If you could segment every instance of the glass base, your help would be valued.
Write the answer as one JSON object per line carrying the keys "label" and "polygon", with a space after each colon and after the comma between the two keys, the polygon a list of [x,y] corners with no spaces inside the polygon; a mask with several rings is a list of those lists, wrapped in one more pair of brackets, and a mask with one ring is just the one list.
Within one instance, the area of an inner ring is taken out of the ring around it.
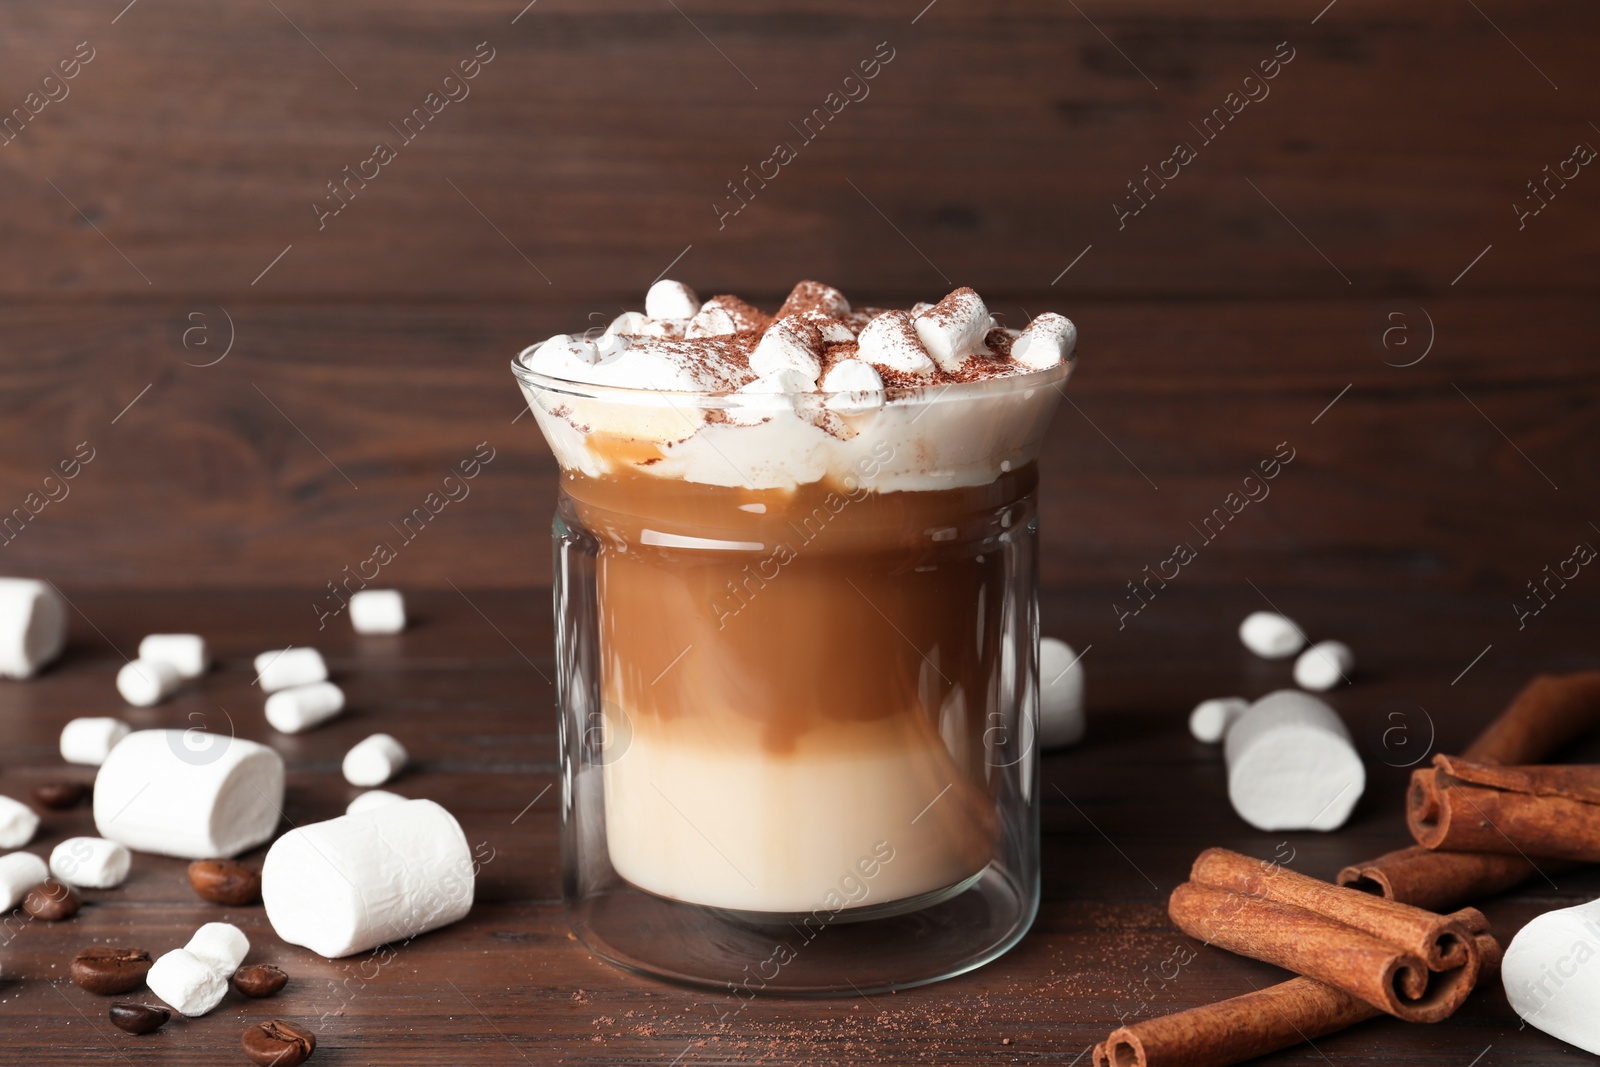
{"label": "glass base", "polygon": [[1037,912],[1038,885],[1022,886],[993,863],[970,880],[914,900],[885,903],[853,916],[850,910],[781,916],[713,909],[662,898],[627,885],[568,904],[568,915],[574,935],[597,956],[635,973],[749,999],[753,995],[828,997],[871,994],[927,984],[968,972],[999,957],[1024,937]]}

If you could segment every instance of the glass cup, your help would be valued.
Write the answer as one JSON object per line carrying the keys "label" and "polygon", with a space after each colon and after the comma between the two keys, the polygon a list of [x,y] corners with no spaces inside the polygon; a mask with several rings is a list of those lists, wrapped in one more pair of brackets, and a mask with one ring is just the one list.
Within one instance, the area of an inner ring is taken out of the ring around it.
{"label": "glass cup", "polygon": [[1039,902],[1037,732],[1036,461],[1046,426],[1072,364],[1016,377],[936,387],[886,388],[883,395],[675,393],[578,384],[530,372],[523,355],[512,366],[562,470],[554,524],[554,602],[560,722],[563,897],[573,932],[595,954],[636,972],[734,994],[862,994],[923,984],[979,967],[1012,947],[1030,927]]}

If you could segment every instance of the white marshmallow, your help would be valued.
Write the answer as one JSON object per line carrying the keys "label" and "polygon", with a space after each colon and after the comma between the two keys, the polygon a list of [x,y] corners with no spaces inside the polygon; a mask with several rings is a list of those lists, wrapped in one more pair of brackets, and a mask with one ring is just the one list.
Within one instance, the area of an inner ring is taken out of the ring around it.
{"label": "white marshmallow", "polygon": [[379,733],[368,737],[351,748],[344,757],[342,769],[345,778],[352,785],[368,787],[380,785],[389,780],[405,766],[408,756],[404,747],[390,735]]}
{"label": "white marshmallow", "polygon": [[0,578],[0,677],[27,679],[56,658],[64,647],[68,621],[66,603],[49,583],[32,579]]}
{"label": "white marshmallow", "polygon": [[94,790],[94,816],[98,834],[137,850],[190,859],[230,857],[269,839],[277,826],[284,798],[284,763],[274,750],[252,741],[197,731],[145,730],[132,733],[115,747],[98,772]]}
{"label": "white marshmallow", "polygon": [[266,699],[265,714],[270,725],[280,732],[293,734],[306,731],[334,717],[344,708],[345,698],[342,689],[334,683],[323,681],[275,692]]}
{"label": "white marshmallow", "polygon": [[202,1016],[214,1009],[222,1000],[228,988],[227,978],[212,966],[184,949],[175,949],[160,956],[147,972],[146,981],[150,991],[180,1014],[189,1017]]}
{"label": "white marshmallow", "polygon": [[263,692],[270,693],[280,690],[325,681],[328,676],[326,665],[319,651],[309,647],[291,647],[286,649],[261,653],[254,659],[254,666]]}
{"label": "white marshmallow", "polygon": [[863,328],[857,338],[858,348],[857,358],[879,367],[914,375],[931,375],[936,368],[919,338],[909,313],[902,311],[891,311],[877,316]]}
{"label": "white marshmallow", "polygon": [[701,306],[699,298],[688,285],[668,279],[661,279],[651,285],[645,297],[645,314],[652,319],[683,319],[690,318],[697,314]]}
{"label": "white marshmallow", "polygon": [[948,372],[956,372],[968,357],[982,350],[985,337],[993,322],[981,298],[972,289],[958,289],[933,306],[914,316],[913,325],[925,351],[940,368]]}
{"label": "white marshmallow", "polygon": [[1230,802],[1243,819],[1258,830],[1335,830],[1346,821],[1365,788],[1365,771],[1344,724],[1330,706],[1308,693],[1285,689],[1270,694],[1253,703],[1227,731],[1224,745]]}
{"label": "white marshmallow", "polygon": [[1240,697],[1225,697],[1204,700],[1192,710],[1189,717],[1189,729],[1195,739],[1208,743],[1215,743],[1221,741],[1231,726],[1249,706],[1249,702]]}
{"label": "white marshmallow", "polygon": [[346,815],[353,815],[397,803],[404,802],[407,798],[383,789],[371,789],[352,799],[347,807]]}
{"label": "white marshmallow", "polygon": [[411,800],[292,829],[277,840],[267,854],[262,871],[262,896],[268,918],[279,938],[333,959],[451,924],[468,914],[473,901],[473,861],[467,841],[458,823],[444,808],[429,800]]}
{"label": "white marshmallow", "polygon": [[185,947],[185,951],[222,974],[223,978],[231,978],[249,952],[249,942],[246,936],[237,926],[222,922],[210,922],[200,926]]}
{"label": "white marshmallow", "polygon": [[519,356],[530,370],[553,378],[581,382],[588,380],[592,368],[599,358],[597,346],[593,342],[559,333],[536,346],[532,346]]}
{"label": "white marshmallow", "polygon": [[39,816],[27,805],[7,796],[0,796],[0,848],[13,849],[25,846],[32,840],[40,824]]}
{"label": "white marshmallow", "polygon": [[1072,354],[1075,347],[1076,329],[1071,320],[1052,312],[1045,312],[1034,318],[1013,342],[1010,351],[1012,361],[1033,370],[1048,369],[1061,363]]}
{"label": "white marshmallow", "polygon": [[601,338],[606,339],[621,335],[639,335],[644,333],[651,321],[647,315],[636,311],[625,311],[610,322],[603,333]]}
{"label": "white marshmallow", "polygon": [[1321,691],[1332,689],[1342,681],[1348,681],[1348,677],[1354,666],[1353,651],[1346,645],[1337,641],[1322,641],[1307,649],[1298,657],[1294,669],[1294,679],[1299,686],[1308,690]]}
{"label": "white marshmallow", "polygon": [[63,729],[59,741],[60,754],[66,762],[79,765],[100,766],[114,747],[130,733],[131,729],[127,723],[112,717],[84,717],[72,719]]}
{"label": "white marshmallow", "polygon": [[822,379],[822,390],[830,395],[826,402],[829,408],[847,414],[860,413],[881,408],[885,402],[882,379],[877,370],[868,362],[858,359],[843,359],[835,363]]}
{"label": "white marshmallow", "polygon": [[1084,673],[1080,657],[1067,643],[1054,638],[1042,638],[1039,648],[1040,705],[1040,744],[1043,749],[1075,744],[1083,739],[1086,729],[1084,706]]}
{"label": "white marshmallow", "polygon": [[153,706],[172,693],[178,686],[181,680],[179,673],[171,663],[160,660],[146,660],[141,658],[130,661],[119,670],[116,680],[117,690],[129,704],[138,707]]}
{"label": "white marshmallow", "polygon": [[146,636],[140,643],[138,656],[140,660],[164,661],[172,665],[181,679],[192,679],[203,675],[209,667],[209,654],[204,638],[196,634],[152,634]]}
{"label": "white marshmallow", "polygon": [[820,348],[812,342],[821,340],[816,328],[794,319],[784,319],[773,323],[764,333],[749,357],[749,366],[759,375],[767,375],[783,370],[797,371],[805,381],[805,391],[813,390],[821,373]]}
{"label": "white marshmallow", "polygon": [[1517,933],[1505,950],[1501,973],[1507,999],[1514,1011],[1527,1023],[1567,1043],[1594,1054],[1600,1053],[1600,972],[1600,900],[1552,911],[1536,916]]}
{"label": "white marshmallow", "polygon": [[0,913],[9,912],[19,904],[29,890],[47,880],[49,872],[43,859],[31,853],[13,852],[0,858]]}
{"label": "white marshmallow", "polygon": [[796,284],[784,301],[784,307],[793,305],[807,308],[811,313],[835,318],[847,315],[851,312],[851,306],[842,292],[836,288],[813,280],[805,280]]}
{"label": "white marshmallow", "polygon": [[738,323],[734,316],[724,308],[712,305],[708,305],[692,317],[685,330],[685,338],[690,340],[734,334],[738,332]]}
{"label": "white marshmallow", "polygon": [[1282,615],[1266,611],[1257,611],[1246,617],[1240,625],[1239,634],[1241,641],[1250,651],[1263,658],[1274,659],[1285,658],[1299,651],[1305,644],[1304,634],[1293,621]]}
{"label": "white marshmallow", "polygon": [[131,855],[125,846],[105,838],[89,837],[72,837],[58,844],[51,852],[49,863],[50,874],[58,881],[72,886],[103,889],[118,886],[127,878],[131,865]]}
{"label": "white marshmallow", "polygon": [[403,631],[407,622],[403,598],[398,590],[362,590],[352,596],[348,605],[352,626],[358,634],[391,634]]}

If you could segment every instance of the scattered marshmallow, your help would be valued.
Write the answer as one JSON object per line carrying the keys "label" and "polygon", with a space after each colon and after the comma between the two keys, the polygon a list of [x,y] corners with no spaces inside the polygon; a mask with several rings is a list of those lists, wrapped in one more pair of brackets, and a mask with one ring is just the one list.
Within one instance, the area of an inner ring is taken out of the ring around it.
{"label": "scattered marshmallow", "polygon": [[316,649],[308,647],[291,647],[286,649],[261,653],[255,658],[254,665],[263,692],[270,693],[280,690],[325,681],[328,676],[326,665],[321,655]]}
{"label": "scattered marshmallow", "polygon": [[65,601],[49,583],[32,579],[0,578],[0,677],[24,679],[31,677],[58,656],[64,646],[67,628],[67,613]]}
{"label": "scattered marshmallow", "polygon": [[1238,814],[1254,828],[1266,831],[1311,829],[1326,831],[1336,829],[1346,821],[1365,788],[1365,771],[1345,725],[1329,705],[1308,693],[1287,689],[1271,693],[1252,704],[1227,730],[1224,747],[1230,800]]}
{"label": "scattered marshmallow", "polygon": [[398,590],[361,590],[352,596],[348,605],[352,626],[358,634],[391,634],[403,631],[406,625],[406,617],[403,597]]}
{"label": "scattered marshmallow", "polygon": [[1240,697],[1225,697],[1204,700],[1192,710],[1189,717],[1189,729],[1195,739],[1208,743],[1215,743],[1221,741],[1231,726],[1249,706],[1249,702]]}
{"label": "scattered marshmallow", "polygon": [[645,297],[645,315],[652,319],[690,319],[701,310],[700,299],[691,288],[683,283],[667,279],[661,279],[651,285]]}
{"label": "scattered marshmallow", "polygon": [[277,731],[294,734],[306,731],[332,718],[344,708],[346,698],[341,688],[334,683],[323,681],[274,692],[266,701],[265,712],[268,721]]}
{"label": "scattered marshmallow", "polygon": [[910,314],[903,311],[889,311],[874,317],[861,331],[857,339],[857,357],[875,366],[912,375],[931,375],[937,369],[919,339]]}
{"label": "scattered marshmallow", "polygon": [[981,298],[972,289],[963,287],[952,292],[936,304],[916,315],[913,321],[917,336],[929,357],[942,369],[948,372],[956,372],[969,356],[983,350],[985,337],[993,322]]}
{"label": "scattered marshmallow", "polygon": [[246,936],[237,926],[222,922],[210,922],[200,926],[185,947],[185,951],[222,974],[224,978],[231,978],[249,952],[249,942]]}
{"label": "scattered marshmallow", "polygon": [[209,652],[204,638],[196,634],[151,634],[143,638],[140,644],[138,656],[140,660],[152,660],[168,662],[183,680],[194,679],[204,674],[209,666]]}
{"label": "scattered marshmallow", "polygon": [[1500,974],[1509,1004],[1525,1022],[1567,1043],[1591,1053],[1600,1054],[1600,1015],[1594,1008],[1600,1001],[1600,965],[1592,962],[1600,950],[1600,900],[1550,911],[1533,918],[1517,933],[1505,950]]}
{"label": "scattered marshmallow", "polygon": [[28,891],[48,879],[49,872],[43,859],[31,853],[13,852],[0,858],[0,912],[9,912],[20,903]]}
{"label": "scattered marshmallow", "polygon": [[1084,708],[1084,675],[1081,658],[1068,644],[1055,638],[1042,638],[1039,648],[1040,706],[1040,747],[1051,748],[1074,744],[1083,738],[1086,728]]}
{"label": "scattered marshmallow", "polygon": [[1034,318],[1013,342],[1010,351],[1011,357],[1015,362],[1034,370],[1048,369],[1061,363],[1073,353],[1076,340],[1076,327],[1072,321],[1056,313],[1046,312]]}
{"label": "scattered marshmallow", "polygon": [[352,785],[367,787],[380,785],[389,780],[405,766],[408,756],[406,749],[390,735],[379,733],[368,737],[351,748],[344,757],[342,769],[345,778]]}
{"label": "scattered marshmallow", "polygon": [[1303,651],[1295,662],[1294,673],[1295,683],[1305,689],[1319,691],[1331,690],[1342,681],[1346,681],[1354,666],[1353,652],[1346,644],[1336,641],[1322,641]]}
{"label": "scattered marshmallow", "polygon": [[21,848],[32,840],[40,824],[39,816],[27,805],[7,796],[0,796],[0,848],[9,849]]}
{"label": "scattered marshmallow", "polygon": [[171,663],[160,660],[147,660],[140,658],[128,662],[119,670],[116,680],[117,690],[129,704],[138,707],[149,707],[158,703],[173,692],[182,680],[177,670]]}
{"label": "scattered marshmallow", "polygon": [[262,896],[268,919],[281,940],[308,948],[328,958],[342,957],[453,923],[468,914],[474,897],[473,864],[468,842],[454,816],[431,800],[410,800],[295,828],[278,839],[267,853],[262,872]]}
{"label": "scattered marshmallow", "polygon": [[228,979],[213,966],[184,949],[175,949],[160,956],[149,969],[145,979],[150,991],[183,1016],[196,1017],[207,1014],[221,1002],[228,988]]}
{"label": "scattered marshmallow", "polygon": [[818,330],[801,321],[793,319],[779,319],[767,329],[749,356],[749,366],[760,376],[787,369],[797,371],[804,378],[806,391],[814,389],[821,374],[821,338]]}
{"label": "scattered marshmallow", "polygon": [[132,849],[189,859],[230,857],[268,840],[276,829],[284,799],[284,766],[282,758],[267,746],[239,738],[185,730],[146,730],[132,733],[114,748],[98,772],[94,790],[94,818],[99,834]]}
{"label": "scattered marshmallow", "polygon": [[1282,615],[1273,612],[1259,611],[1251,614],[1240,624],[1239,633],[1241,641],[1250,651],[1263,658],[1274,659],[1285,658],[1298,652],[1305,644],[1303,633],[1293,621]]}
{"label": "scattered marshmallow", "polygon": [[353,815],[383,807],[396,803],[404,802],[407,798],[383,789],[372,789],[359,795],[349,802],[346,815]]}
{"label": "scattered marshmallow", "polygon": [[131,854],[125,846],[109,839],[93,837],[74,837],[61,842],[52,850],[49,861],[49,873],[58,881],[75,887],[104,889],[118,886],[127,878],[131,865]]}
{"label": "scattered marshmallow", "polygon": [[68,763],[91,766],[100,766],[114,747],[130,733],[131,729],[126,722],[110,717],[82,717],[71,720],[62,730],[59,743],[61,757]]}

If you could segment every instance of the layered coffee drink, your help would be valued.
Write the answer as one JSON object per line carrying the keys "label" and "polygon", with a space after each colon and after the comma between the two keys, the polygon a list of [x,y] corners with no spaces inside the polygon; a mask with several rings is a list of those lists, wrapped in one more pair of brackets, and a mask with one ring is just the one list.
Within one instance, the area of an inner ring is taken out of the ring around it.
{"label": "layered coffee drink", "polygon": [[728,295],[701,302],[685,285],[665,280],[651,287],[643,313],[626,312],[596,337],[555,336],[519,356],[518,377],[563,471],[558,534],[584,546],[581,563],[558,551],[557,567],[592,566],[592,638],[564,632],[562,699],[570,730],[599,723],[592,763],[604,786],[594,825],[616,876],[656,897],[754,916],[855,913],[864,917],[923,906],[961,892],[986,870],[1009,831],[995,813],[1036,779],[1013,769],[1032,755],[1037,627],[1032,595],[1037,447],[1071,362],[1076,330],[1060,315],[1040,315],[1021,330],[1004,328],[969,288],[906,310],[853,309],[837,289],[804,281],[772,315]]}

